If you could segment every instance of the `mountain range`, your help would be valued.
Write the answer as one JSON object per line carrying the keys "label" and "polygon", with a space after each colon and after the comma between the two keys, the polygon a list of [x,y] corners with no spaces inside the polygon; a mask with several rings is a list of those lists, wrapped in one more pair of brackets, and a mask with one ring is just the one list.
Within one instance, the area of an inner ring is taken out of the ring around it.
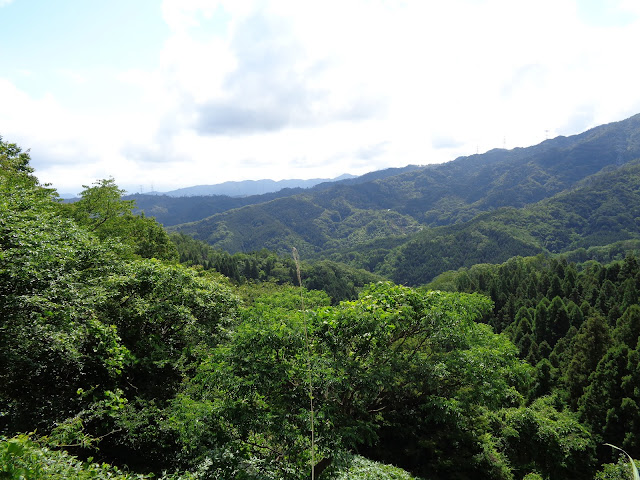
{"label": "mountain range", "polygon": [[232,199],[228,197],[191,197],[187,199],[135,198],[140,208],[174,230],[188,234],[228,252],[247,252],[265,248],[284,253],[295,247],[305,257],[337,260],[387,276],[398,282],[416,285],[428,282],[441,272],[483,262],[501,262],[512,256],[563,252],[640,238],[640,163],[640,114],[628,119],[594,128],[578,135],[547,140],[538,145],[510,150],[496,149],[483,154],[459,158],[443,164],[385,170],[353,179],[320,184],[308,189],[287,189],[266,195]]}
{"label": "mountain range", "polygon": [[239,197],[272,193],[287,188],[309,188],[321,183],[330,182],[347,179],[356,177],[354,175],[344,174],[332,179],[288,179],[276,181],[270,179],[235,181],[230,181],[212,185],[201,185],[182,188],[162,193],[150,193],[155,194],[166,195],[172,197],[222,195],[234,197]]}
{"label": "mountain range", "polygon": [[[133,194],[123,198],[136,201],[137,212],[143,212],[147,215],[155,217],[158,222],[162,223],[165,227],[199,220],[218,213],[248,205],[260,204],[275,199],[291,196],[309,190],[318,191],[330,188],[333,184],[354,185],[388,177],[421,168],[413,165],[400,168],[392,168],[372,172],[356,177],[344,175],[335,179],[318,183],[311,187],[286,187],[276,191],[262,194],[235,196],[213,194],[189,196],[177,196],[156,193],[150,194]],[[198,187],[188,187],[184,190]],[[269,179],[264,182],[271,182]]]}

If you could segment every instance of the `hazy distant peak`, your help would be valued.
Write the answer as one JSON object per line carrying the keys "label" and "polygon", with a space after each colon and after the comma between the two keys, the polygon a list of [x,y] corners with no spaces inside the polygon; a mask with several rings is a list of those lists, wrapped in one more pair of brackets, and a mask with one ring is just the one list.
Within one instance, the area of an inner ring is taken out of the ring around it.
{"label": "hazy distant peak", "polygon": [[177,189],[163,193],[166,195],[175,197],[188,196],[225,195],[235,197],[249,196],[275,192],[287,188],[309,188],[321,183],[338,181],[348,179],[355,178],[355,175],[344,174],[332,179],[310,179],[306,180],[298,179],[289,179],[276,181],[270,179],[235,181],[230,181],[212,185],[201,185]]}

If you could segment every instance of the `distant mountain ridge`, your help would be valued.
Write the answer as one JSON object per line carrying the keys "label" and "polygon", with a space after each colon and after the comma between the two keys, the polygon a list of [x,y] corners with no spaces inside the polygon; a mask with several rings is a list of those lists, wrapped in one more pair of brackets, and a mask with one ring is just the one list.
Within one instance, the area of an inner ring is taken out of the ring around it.
{"label": "distant mountain ridge", "polygon": [[300,179],[288,179],[276,181],[270,179],[235,181],[229,181],[218,184],[208,185],[201,185],[182,188],[162,193],[161,194],[173,197],[192,196],[224,195],[233,197],[237,197],[259,195],[276,192],[286,188],[309,188],[321,183],[338,181],[348,179],[356,178],[356,176],[349,174],[344,174],[335,178],[327,179],[320,179],[320,178],[304,180]]}
{"label": "distant mountain ridge", "polygon": [[[496,149],[481,155],[462,157],[444,164],[409,168],[396,174],[364,180],[338,182],[275,199],[217,213],[205,219],[172,227],[229,252],[252,251],[266,248],[285,253],[294,245],[304,256],[335,259],[389,275],[402,283],[402,270],[427,259],[428,249],[403,250],[403,245],[415,239],[429,239],[435,226],[457,225],[455,230],[480,239],[482,234],[470,227],[476,217],[506,208],[511,208],[510,225],[492,217],[492,228],[501,234],[486,236],[490,249],[479,261],[490,261],[493,248],[516,255],[559,250],[548,242],[534,241],[525,233],[530,224],[516,232],[519,217],[526,218],[524,208],[559,194],[577,189],[588,191],[592,175],[613,171],[640,157],[640,114],[625,120],[597,127],[578,135],[556,138],[531,147],[508,150]],[[640,225],[624,221],[625,229],[633,229],[631,237],[618,229],[615,235],[602,235],[596,230],[605,228],[606,222],[592,231],[586,226],[572,235],[588,234],[588,243],[564,242],[562,248],[599,245],[605,242],[634,237]],[[458,268],[470,260],[474,252],[456,252],[456,258],[437,264],[410,279],[413,284],[426,282],[442,268]],[[458,241],[452,231],[446,234],[452,250]],[[446,249],[438,250],[440,256],[447,256]],[[596,217],[588,216],[583,221],[590,222]],[[543,215],[541,222],[553,221]],[[400,261],[409,255],[410,263]],[[600,190],[598,198],[607,193]]]}
{"label": "distant mountain ridge", "polygon": [[126,196],[125,199],[135,200],[138,212],[143,212],[148,216],[152,216],[166,227],[183,223],[197,221],[215,214],[249,205],[264,203],[275,199],[282,198],[310,191],[316,192],[330,188],[335,185],[340,184],[356,185],[416,170],[422,167],[412,165],[398,168],[390,168],[372,172],[360,176],[321,182],[306,189],[300,187],[294,188],[283,188],[274,192],[257,195],[232,197],[227,195],[206,195],[173,197],[165,194],[135,194]]}

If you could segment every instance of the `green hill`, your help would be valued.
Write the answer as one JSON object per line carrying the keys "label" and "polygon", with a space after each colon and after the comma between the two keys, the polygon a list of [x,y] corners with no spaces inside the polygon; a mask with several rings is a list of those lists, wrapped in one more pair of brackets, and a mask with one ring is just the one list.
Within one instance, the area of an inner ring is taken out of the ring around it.
{"label": "green hill", "polygon": [[[606,245],[623,240],[640,239],[640,162],[636,161],[611,172],[603,172],[590,178],[571,191],[560,193],[553,197],[522,208],[505,207],[495,211],[479,215],[469,222],[426,230],[416,235],[409,241],[393,249],[372,269],[389,276],[397,282],[415,285],[425,283],[441,272],[482,263],[501,263],[516,255],[534,255],[538,253],[560,253],[589,247]],[[336,252],[331,257],[337,260],[349,260],[349,252]]]}
{"label": "green hill", "polygon": [[347,185],[356,185],[381,179],[418,169],[419,167],[411,165],[401,168],[391,168],[366,174],[359,177],[351,178],[318,184],[310,188],[294,187],[283,188],[275,192],[242,196],[230,196],[222,194],[208,194],[176,196],[174,191],[167,194],[137,194],[126,196],[125,199],[136,201],[137,212],[144,212],[146,216],[151,216],[164,226],[168,226],[197,221],[215,214],[249,205],[261,204],[275,199],[288,197],[309,191],[318,192],[331,187],[336,184]]}
{"label": "green hill", "polygon": [[485,154],[459,158],[449,163],[418,168],[371,180],[347,181],[264,202],[227,210],[201,220],[170,227],[229,252],[249,252],[265,248],[283,253],[295,246],[305,258],[329,258],[388,275],[397,281],[415,284],[428,281],[442,271],[479,262],[501,262],[514,255],[530,255],[546,251],[555,252],[610,243],[635,237],[637,228],[633,211],[635,173],[625,179],[627,173],[615,175],[616,170],[640,157],[640,114],[626,120],[598,127],[576,136],[556,138],[528,148],[489,151]]}

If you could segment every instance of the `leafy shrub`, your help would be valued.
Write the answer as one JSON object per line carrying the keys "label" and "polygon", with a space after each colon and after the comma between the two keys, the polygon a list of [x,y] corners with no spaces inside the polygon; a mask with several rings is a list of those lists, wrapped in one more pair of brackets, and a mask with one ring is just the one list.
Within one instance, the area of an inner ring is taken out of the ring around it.
{"label": "leafy shrub", "polygon": [[64,451],[54,450],[40,444],[29,435],[22,434],[9,438],[0,437],[0,478],[10,480],[26,480],[37,479],[60,480],[74,479],[79,480],[87,479],[98,480],[145,480],[153,477],[139,474],[131,474],[111,465],[95,463],[89,457],[88,461],[82,461]]}
{"label": "leafy shrub", "polygon": [[337,465],[326,472],[322,478],[328,480],[420,480],[403,469],[390,465],[384,464],[370,460],[358,455],[347,455]]}

